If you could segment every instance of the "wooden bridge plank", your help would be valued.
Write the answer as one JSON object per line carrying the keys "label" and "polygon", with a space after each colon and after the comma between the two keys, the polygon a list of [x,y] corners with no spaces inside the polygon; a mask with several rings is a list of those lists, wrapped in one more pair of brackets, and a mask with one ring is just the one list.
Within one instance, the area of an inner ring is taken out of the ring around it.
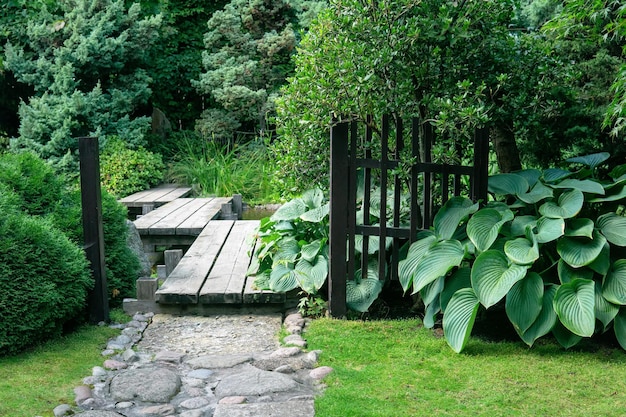
{"label": "wooden bridge plank", "polygon": [[136,220],[134,223],[140,235],[150,234],[150,228],[155,224],[162,220],[165,217],[169,215],[188,203],[193,199],[180,198],[164,205],[157,210],[152,211]]}
{"label": "wooden bridge plank", "polygon": [[[151,225],[149,229],[149,234],[154,235],[172,235],[176,234],[176,228],[182,223],[192,216],[212,199],[210,198],[195,198],[193,199],[178,199],[175,201],[182,200],[187,201],[187,203],[179,207],[174,211],[163,217],[157,222]],[[205,219],[204,225],[208,224],[208,219]],[[197,235],[201,232],[199,231],[194,235]]]}
{"label": "wooden bridge plank", "polygon": [[232,197],[219,197],[211,199],[207,199],[206,203],[191,216],[176,227],[176,235],[198,235],[206,225],[208,221],[218,218],[220,214],[222,204],[228,203],[232,201]]}
{"label": "wooden bridge plank", "polygon": [[235,221],[215,221],[209,223],[198,237],[175,269],[156,293],[156,300],[161,303],[176,304],[198,304],[198,294],[221,249]]}
{"label": "wooden bridge plank", "polygon": [[155,199],[154,201],[157,205],[169,202],[179,198],[183,198],[188,196],[191,193],[192,189],[191,187],[178,187],[171,190],[167,193]]}
{"label": "wooden bridge plank", "polygon": [[174,199],[188,195],[191,191],[191,187],[182,187],[176,184],[164,184],[151,189],[138,192],[122,198],[123,199],[117,200],[128,207],[141,207],[145,204],[157,203],[157,205],[173,201]]}
{"label": "wooden bridge plank", "polygon": [[251,251],[254,241],[253,235],[260,222],[256,221],[236,221],[224,245],[199,294],[199,303],[205,304],[222,303],[242,303],[242,296],[246,278],[246,274],[251,258]]}

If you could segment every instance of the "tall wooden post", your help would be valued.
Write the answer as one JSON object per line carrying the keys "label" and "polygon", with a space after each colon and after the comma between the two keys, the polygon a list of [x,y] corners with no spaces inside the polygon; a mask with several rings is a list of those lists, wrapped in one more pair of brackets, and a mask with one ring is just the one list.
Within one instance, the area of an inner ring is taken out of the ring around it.
{"label": "tall wooden post", "polygon": [[84,239],[84,249],[90,264],[95,283],[93,288],[89,293],[88,301],[89,317],[91,323],[106,322],[110,321],[105,264],[103,231],[99,157],[98,139],[91,137],[79,137],[80,170],[81,193]]}

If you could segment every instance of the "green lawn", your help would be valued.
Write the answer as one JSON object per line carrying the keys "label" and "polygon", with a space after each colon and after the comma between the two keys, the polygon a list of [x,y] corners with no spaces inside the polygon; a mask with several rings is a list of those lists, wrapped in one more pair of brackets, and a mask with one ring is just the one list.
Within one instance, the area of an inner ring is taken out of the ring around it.
{"label": "green lawn", "polygon": [[14,417],[53,416],[52,409],[62,403],[73,404],[74,397],[73,388],[82,384],[82,378],[91,375],[92,366],[101,365],[104,359],[100,354],[108,339],[120,334],[119,330],[112,329],[107,326],[83,326],[75,332],[60,339],[46,343],[20,355],[8,357],[0,357],[0,416]]}
{"label": "green lawn", "polygon": [[325,381],[329,387],[316,401],[316,417],[375,416],[473,416],[626,416],[626,354],[621,349],[589,343],[577,349],[566,351],[549,341],[540,341],[531,349],[521,342],[487,342],[474,338],[462,354],[455,354],[447,345],[444,339],[423,328],[419,320],[361,322],[320,319],[311,323],[305,336],[311,349],[322,349],[320,365],[327,365],[336,369]]}

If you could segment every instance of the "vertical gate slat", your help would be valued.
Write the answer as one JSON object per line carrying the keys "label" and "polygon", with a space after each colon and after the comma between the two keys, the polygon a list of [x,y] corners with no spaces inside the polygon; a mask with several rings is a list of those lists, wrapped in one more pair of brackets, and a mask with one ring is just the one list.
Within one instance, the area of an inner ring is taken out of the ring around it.
{"label": "vertical gate slat", "polygon": [[[410,240],[412,244],[417,238],[417,231],[418,227],[423,227],[423,219],[419,218],[418,181],[419,172],[416,164],[414,164],[411,169],[411,179],[410,190],[411,194],[410,199]],[[411,131],[411,147],[412,157],[419,161],[419,120],[413,117]]]}
{"label": "vertical gate slat", "polygon": [[[356,225],[357,183],[358,167],[356,162],[357,157],[358,126],[356,120],[350,123],[349,146],[349,157],[348,161],[349,171],[349,187],[348,216],[348,253],[351,254],[355,253]],[[354,256],[348,256],[347,273],[347,279],[353,279],[355,274],[355,261]]]}
{"label": "vertical gate slat", "polygon": [[[363,217],[363,225],[370,225],[370,212],[371,190],[371,169],[368,167],[364,167],[364,186],[363,209],[364,214]],[[368,122],[366,126],[366,130],[365,137],[366,141],[365,148],[365,159],[370,160],[372,156],[371,146],[373,137],[373,133],[372,129],[373,117],[368,115]],[[362,242],[361,253],[366,255],[369,251],[369,236],[362,236]],[[367,256],[361,256],[361,272],[367,271]]]}
{"label": "vertical gate slat", "polygon": [[[425,171],[423,177],[424,182],[423,197],[423,224],[422,228],[427,229],[431,226],[432,222],[431,210],[433,206],[432,193],[432,175],[430,171]],[[424,130],[423,144],[424,150],[424,162],[428,163],[432,163],[432,127],[429,123],[425,123],[423,128]]]}
{"label": "vertical gate slat", "polygon": [[346,163],[348,159],[348,125],[344,123],[332,125],[330,139],[330,151],[331,155],[330,172],[330,213],[329,217],[330,227],[329,258],[330,265],[329,278],[329,287],[328,301],[330,314],[336,317],[343,317],[347,314],[346,297],[346,251],[347,221],[346,208],[348,204],[348,167]]}
{"label": "vertical gate slat", "polygon": [[[397,228],[400,227],[401,195],[402,191],[402,179],[397,171],[394,178],[393,226]],[[396,132],[394,160],[401,164],[402,151],[404,147],[403,130],[403,122],[401,117],[396,117],[395,122]],[[392,281],[398,279],[398,274],[397,267],[399,260],[399,256],[400,238],[394,238],[392,248],[390,278]]]}
{"label": "vertical gate slat", "polygon": [[379,235],[379,252],[378,256],[379,270],[378,275],[380,280],[385,279],[386,261],[386,250],[387,222],[386,216],[387,208],[387,197],[388,175],[387,169],[389,168],[388,157],[389,123],[389,115],[384,115],[382,122],[381,147],[380,192]]}

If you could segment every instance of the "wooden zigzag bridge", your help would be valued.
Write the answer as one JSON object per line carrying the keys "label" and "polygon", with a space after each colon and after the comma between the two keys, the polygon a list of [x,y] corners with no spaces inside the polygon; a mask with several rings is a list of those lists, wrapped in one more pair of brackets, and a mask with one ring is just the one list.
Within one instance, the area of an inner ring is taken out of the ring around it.
{"label": "wooden zigzag bridge", "polygon": [[124,299],[124,309],[128,312],[147,311],[177,314],[208,314],[215,311],[234,310],[284,310],[287,300],[285,294],[253,289],[253,278],[248,279],[246,275],[256,243],[255,232],[259,224],[258,220],[239,220],[242,205],[240,197],[187,198],[191,188],[172,185],[166,185],[124,197],[120,202],[128,207],[130,213],[142,213],[134,222],[146,252],[155,260],[162,250],[164,265],[157,266],[159,278],[140,278],[137,282],[137,299]]}

